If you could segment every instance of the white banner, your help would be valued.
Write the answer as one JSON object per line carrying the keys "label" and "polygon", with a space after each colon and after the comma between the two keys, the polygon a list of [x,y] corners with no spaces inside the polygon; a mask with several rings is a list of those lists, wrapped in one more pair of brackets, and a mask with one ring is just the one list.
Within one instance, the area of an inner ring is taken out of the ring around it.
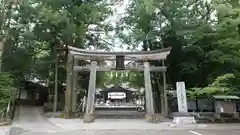
{"label": "white banner", "polygon": [[113,99],[122,99],[126,98],[126,93],[122,92],[110,92],[112,93],[108,93],[108,98]]}
{"label": "white banner", "polygon": [[179,112],[184,113],[188,112],[187,103],[186,91],[185,87],[185,83],[183,82],[177,82],[176,84],[177,90],[177,94],[178,106],[178,110]]}

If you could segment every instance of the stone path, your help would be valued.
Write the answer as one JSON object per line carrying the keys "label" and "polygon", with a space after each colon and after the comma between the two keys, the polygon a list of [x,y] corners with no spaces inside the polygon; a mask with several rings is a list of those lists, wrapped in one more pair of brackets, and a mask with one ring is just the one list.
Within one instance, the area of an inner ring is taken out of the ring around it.
{"label": "stone path", "polygon": [[0,126],[0,135],[7,135],[8,132],[10,128],[10,126]]}
{"label": "stone path", "polygon": [[68,130],[167,130],[186,129],[191,129],[206,128],[209,126],[205,124],[197,124],[180,126],[173,125],[172,122],[162,122],[155,124],[145,122],[143,119],[96,119],[94,123],[83,123],[83,120],[81,119],[70,119],[52,118],[48,118],[49,121],[55,125],[63,129]]}
{"label": "stone path", "polygon": [[10,135],[19,135],[23,133],[31,131],[52,132],[60,130],[58,127],[52,124],[43,116],[43,112],[41,108],[39,107],[25,107],[21,106],[17,108],[16,109],[16,115],[12,125],[9,132]]}
{"label": "stone path", "polygon": [[[85,135],[107,135],[111,134],[122,135],[122,134],[127,135],[146,135],[144,134],[153,135],[161,134],[164,135],[171,135],[175,134],[182,135],[215,135],[213,134],[224,135],[226,134],[231,135],[236,135],[240,134],[239,128],[240,124],[200,124],[179,126],[171,124],[171,122],[163,122],[156,124],[152,124],[148,123],[143,120],[139,119],[98,119],[93,123],[86,124],[80,119],[72,119],[48,118],[48,119],[44,117],[42,109],[38,107],[20,107],[16,109],[16,115],[12,126],[8,127],[0,127],[0,135],[80,135],[78,134]],[[231,133],[227,133],[231,131]],[[228,130],[228,132],[225,131]]]}
{"label": "stone path", "polygon": [[229,129],[219,131],[215,130],[189,130],[185,129],[187,130],[168,130],[164,131],[160,130],[122,130],[108,130],[90,131],[81,131],[77,130],[73,131],[67,131],[51,133],[41,132],[28,132],[21,135],[239,135],[240,133],[240,131],[238,130],[227,130]]}

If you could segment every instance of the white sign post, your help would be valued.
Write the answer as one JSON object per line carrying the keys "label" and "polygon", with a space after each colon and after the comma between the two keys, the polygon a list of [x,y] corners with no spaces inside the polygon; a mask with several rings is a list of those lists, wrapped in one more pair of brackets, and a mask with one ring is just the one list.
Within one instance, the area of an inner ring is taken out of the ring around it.
{"label": "white sign post", "polygon": [[177,82],[176,85],[177,89],[177,93],[178,107],[178,113],[179,111],[178,115],[174,116],[174,118],[173,122],[176,124],[191,124],[196,123],[194,116],[188,114],[187,99],[186,94],[185,83],[183,82]]}
{"label": "white sign post", "polygon": [[183,82],[177,82],[176,85],[177,89],[177,93],[178,107],[178,111],[181,113],[186,113],[188,112],[187,103],[186,91],[185,87],[185,83]]}

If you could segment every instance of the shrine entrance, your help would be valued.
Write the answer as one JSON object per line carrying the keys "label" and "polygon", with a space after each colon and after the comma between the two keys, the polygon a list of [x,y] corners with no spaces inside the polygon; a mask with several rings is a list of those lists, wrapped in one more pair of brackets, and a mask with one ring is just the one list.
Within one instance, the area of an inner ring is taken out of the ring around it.
{"label": "shrine entrance", "polygon": [[[86,104],[87,104],[84,117],[84,123],[94,122],[94,115],[95,107],[94,107],[96,88],[96,75],[97,71],[127,70],[141,71],[145,72],[144,73],[145,96],[146,112],[146,121],[153,123],[152,122],[156,121],[156,115],[154,111],[154,105],[152,89],[150,72],[163,72],[163,88],[161,102],[162,100],[162,112],[166,117],[168,114],[167,93],[166,90],[166,78],[165,73],[167,68],[164,66],[150,66],[149,62],[158,60],[160,61],[164,61],[170,52],[171,48],[166,48],[158,50],[152,51],[130,52],[112,52],[88,51],[70,46],[68,46],[67,71],[67,81],[65,103],[65,117],[71,117],[76,111],[76,93],[75,88],[76,86],[77,72],[83,71],[90,72],[87,100]],[[101,65],[99,61],[114,61],[117,63],[113,66]],[[89,65],[82,66],[78,65],[78,61],[85,60],[91,61]],[[134,66],[125,66],[124,63],[126,61],[131,61],[138,62],[138,64]]]}

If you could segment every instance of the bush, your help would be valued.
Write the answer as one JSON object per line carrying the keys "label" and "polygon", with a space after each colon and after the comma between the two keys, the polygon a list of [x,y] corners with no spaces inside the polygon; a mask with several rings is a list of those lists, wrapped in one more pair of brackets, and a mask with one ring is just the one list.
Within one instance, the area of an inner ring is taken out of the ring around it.
{"label": "bush", "polygon": [[10,74],[5,72],[0,72],[0,111],[3,112],[6,110],[9,102],[14,101],[14,100],[16,96],[16,88],[14,88],[14,86],[13,79],[12,79]]}
{"label": "bush", "polygon": [[201,88],[191,88],[191,89],[187,91],[190,99],[205,98],[209,98],[213,96],[213,95],[220,94],[227,94],[235,90],[237,88],[231,83],[236,79],[234,75],[235,74],[223,74],[225,75],[218,76],[213,83],[208,85],[208,86]]}

